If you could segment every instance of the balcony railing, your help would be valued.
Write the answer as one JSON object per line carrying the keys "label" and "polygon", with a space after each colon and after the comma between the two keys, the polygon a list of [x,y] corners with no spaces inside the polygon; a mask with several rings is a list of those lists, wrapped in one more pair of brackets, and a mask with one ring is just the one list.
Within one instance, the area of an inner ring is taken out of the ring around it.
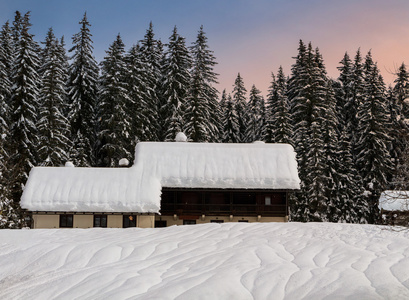
{"label": "balcony railing", "polygon": [[260,215],[264,216],[277,217],[283,217],[287,215],[286,208],[285,204],[260,205],[256,204],[195,204],[171,203],[161,203],[161,215],[171,215],[175,214],[180,215],[217,215],[254,216]]}

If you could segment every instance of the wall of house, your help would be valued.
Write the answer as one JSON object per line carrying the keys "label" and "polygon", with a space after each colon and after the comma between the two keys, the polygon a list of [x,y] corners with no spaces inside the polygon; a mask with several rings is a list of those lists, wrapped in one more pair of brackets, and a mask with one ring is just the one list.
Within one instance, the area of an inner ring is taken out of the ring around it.
{"label": "wall of house", "polygon": [[74,215],[73,218],[73,228],[92,228],[93,226],[93,215],[89,214],[90,215]]}
{"label": "wall of house", "polygon": [[38,229],[45,228],[59,228],[59,215],[52,214],[48,215],[43,215],[33,214],[32,221],[33,219],[33,228],[40,228]]}
{"label": "wall of house", "polygon": [[107,218],[107,227],[110,228],[122,228],[123,226],[123,215],[108,215]]}
{"label": "wall of house", "polygon": [[[256,222],[288,222],[288,217],[248,217],[236,216],[238,217],[233,216],[232,218],[229,216],[206,216],[202,216],[195,220],[196,224],[200,224],[209,223],[213,220],[218,221],[223,221],[224,223],[231,222],[235,222],[246,221],[246,219],[249,223]],[[167,226],[179,225],[183,225],[184,220],[176,216],[176,220],[174,216],[156,216],[155,220],[162,221],[166,221]]]}
{"label": "wall of house", "polygon": [[153,215],[138,215],[137,220],[137,227],[142,228],[153,228],[155,224],[155,216]]}

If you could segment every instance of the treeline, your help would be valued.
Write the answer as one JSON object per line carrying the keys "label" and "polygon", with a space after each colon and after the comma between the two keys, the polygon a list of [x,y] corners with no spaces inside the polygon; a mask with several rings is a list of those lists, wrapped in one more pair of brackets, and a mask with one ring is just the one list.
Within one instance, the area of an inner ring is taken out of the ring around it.
{"label": "treeline", "polygon": [[408,131],[409,105],[407,98],[409,76],[403,63],[398,72],[394,87],[386,88],[377,66],[369,53],[362,59],[359,49],[353,60],[346,53],[340,64],[340,77],[336,80],[328,78],[320,51],[301,41],[290,76],[286,77],[281,68],[272,76],[271,85],[266,100],[254,85],[247,96],[242,77],[238,74],[231,93],[223,92],[220,98],[214,86],[218,78],[213,69],[217,61],[209,47],[202,27],[190,48],[175,27],[166,45],[155,38],[151,23],[142,40],[126,50],[119,34],[110,46],[102,62],[98,64],[93,56],[92,35],[86,13],[80,23],[80,31],[72,37],[73,47],[66,52],[64,38],[58,39],[50,29],[41,45],[34,40],[30,30],[29,12],[24,15],[16,12],[13,24],[5,23],[0,33],[0,136],[0,227],[11,228],[25,226],[19,203],[23,187],[33,166],[60,166],[71,160],[75,166],[117,167],[120,159],[126,158],[132,163],[135,145],[139,141],[173,141],[178,132],[184,131],[190,141],[236,143],[263,140],[270,143],[290,143],[296,149],[302,188],[290,201],[292,220],[365,223],[376,222],[378,216],[377,201],[383,189],[404,188],[408,180]]}

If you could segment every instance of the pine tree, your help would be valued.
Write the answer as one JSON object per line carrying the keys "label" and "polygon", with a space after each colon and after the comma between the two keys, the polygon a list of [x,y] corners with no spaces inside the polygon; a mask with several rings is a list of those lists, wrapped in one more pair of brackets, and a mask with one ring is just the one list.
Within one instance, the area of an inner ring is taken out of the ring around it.
{"label": "pine tree", "polygon": [[149,83],[149,78],[147,75],[148,64],[142,59],[140,52],[140,47],[137,45],[131,47],[125,57],[126,66],[128,71],[126,81],[130,100],[128,110],[131,115],[131,144],[133,149],[138,141],[145,140],[148,134],[144,133],[148,130],[147,124],[149,124],[149,108],[146,101],[152,92],[151,88],[152,84]]}
{"label": "pine tree", "polygon": [[239,139],[239,126],[238,117],[235,110],[235,106],[231,96],[229,93],[225,106],[224,112],[222,120],[223,128],[223,133],[224,133],[222,141],[224,143],[238,143]]}
{"label": "pine tree", "polygon": [[140,41],[139,55],[145,65],[145,83],[147,86],[146,91],[146,97],[144,101],[146,105],[143,112],[145,121],[142,134],[144,135],[139,138],[144,141],[157,141],[162,133],[160,132],[160,128],[158,120],[159,118],[159,112],[161,105],[158,92],[160,86],[161,72],[162,48],[162,44],[154,38],[154,35],[152,22],[150,22],[149,27],[145,34],[144,39]]}
{"label": "pine tree", "polygon": [[398,70],[394,88],[389,90],[388,94],[391,126],[390,135],[392,143],[390,151],[394,164],[394,174],[391,188],[396,189],[405,189],[409,188],[409,159],[408,155],[409,149],[409,104],[407,100],[409,96],[409,75],[407,72],[405,64],[402,64]]}
{"label": "pine tree", "polygon": [[388,135],[388,121],[385,92],[385,86],[381,77],[377,66],[372,59],[371,52],[369,52],[365,59],[364,72],[365,76],[363,100],[358,109],[358,116],[359,122],[358,126],[357,161],[358,169],[362,178],[364,187],[369,195],[369,206],[370,216],[368,221],[371,223],[375,222],[378,216],[378,201],[381,192],[386,189],[388,181],[387,178],[390,176],[392,168],[390,156],[388,149],[388,143],[390,143],[390,138]]}
{"label": "pine tree", "polygon": [[196,40],[190,48],[193,61],[193,66],[191,72],[192,79],[186,105],[186,118],[185,131],[189,139],[195,142],[215,142],[219,140],[219,134],[217,126],[217,118],[220,114],[218,104],[217,90],[213,86],[217,81],[217,75],[213,70],[215,63],[215,58],[212,51],[208,49],[207,40],[202,26],[200,29]]}
{"label": "pine tree", "polygon": [[94,159],[95,134],[94,131],[94,111],[96,106],[97,98],[98,67],[93,55],[93,49],[90,30],[90,24],[85,13],[83,19],[79,22],[81,28],[79,33],[74,34],[73,39],[73,46],[68,52],[74,52],[69,70],[69,77],[68,84],[70,112],[68,117],[71,127],[71,137],[73,144],[70,154],[70,156],[76,166],[89,166],[93,165]]}
{"label": "pine tree", "polygon": [[263,137],[264,117],[264,101],[261,95],[261,91],[259,90],[253,85],[250,91],[249,96],[249,101],[247,105],[248,119],[247,127],[245,133],[245,138],[246,142],[251,142],[263,140],[264,136]]}
{"label": "pine tree", "polygon": [[131,140],[132,126],[131,114],[127,111],[130,104],[130,99],[126,82],[127,70],[124,58],[125,53],[123,41],[118,33],[117,38],[110,46],[102,63],[99,99],[98,118],[100,125],[100,131],[98,135],[100,148],[99,149],[99,165],[106,167],[116,167],[121,158],[126,158],[130,161],[132,160],[133,152]]}
{"label": "pine tree", "polygon": [[38,151],[39,159],[39,164],[45,166],[56,166],[63,165],[68,159],[68,151],[70,148],[70,143],[69,136],[70,132],[68,120],[64,115],[65,103],[66,96],[65,85],[66,76],[63,68],[65,60],[65,52],[62,52],[58,41],[55,37],[51,27],[46,37],[45,48],[43,52],[43,63],[40,69],[42,76],[42,82],[39,99],[40,105],[39,114],[40,118],[37,125],[39,133],[40,143]]}
{"label": "pine tree", "polygon": [[162,115],[164,118],[164,123],[165,141],[173,141],[175,138],[177,133],[182,131],[185,122],[184,117],[184,111],[186,107],[186,101],[189,90],[189,84],[191,80],[189,70],[191,66],[191,60],[189,52],[185,44],[185,39],[178,34],[176,25],[169,40],[168,49],[165,55],[163,66],[162,98],[164,99],[164,104],[162,107]]}
{"label": "pine tree", "polygon": [[292,139],[292,128],[289,110],[289,106],[287,94],[287,84],[282,67],[280,65],[277,75],[277,80],[272,73],[272,79],[267,100],[267,110],[266,133],[266,142],[273,143],[286,143],[293,144]]}
{"label": "pine tree", "polygon": [[249,118],[248,116],[247,105],[246,94],[247,90],[244,86],[243,80],[239,72],[233,86],[233,100],[235,104],[235,109],[237,114],[239,125],[239,138],[238,143],[242,143],[246,142],[246,129],[248,125]]}
{"label": "pine tree", "polygon": [[[37,154],[38,140],[37,120],[38,110],[38,86],[40,79],[37,72],[39,60],[37,54],[34,50],[36,48],[33,39],[33,35],[28,32],[31,26],[29,21],[30,13],[25,13],[22,23],[21,36],[16,54],[16,59],[12,71],[11,112],[10,117],[11,121],[10,126],[10,144],[11,142],[10,154],[11,164],[13,168],[8,170],[7,176],[11,179],[10,187],[12,199],[17,202],[20,198],[24,184],[32,167],[36,165],[38,160]],[[16,203],[15,210],[19,213],[19,207]]]}

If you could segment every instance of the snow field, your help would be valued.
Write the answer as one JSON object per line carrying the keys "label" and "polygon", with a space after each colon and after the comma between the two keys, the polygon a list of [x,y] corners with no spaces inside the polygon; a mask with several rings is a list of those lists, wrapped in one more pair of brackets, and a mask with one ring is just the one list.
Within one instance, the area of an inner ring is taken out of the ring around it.
{"label": "snow field", "polygon": [[409,233],[407,229],[376,226],[321,223],[224,223],[149,229],[59,229],[37,230],[0,230],[0,289],[3,299],[128,299],[409,299]]}

